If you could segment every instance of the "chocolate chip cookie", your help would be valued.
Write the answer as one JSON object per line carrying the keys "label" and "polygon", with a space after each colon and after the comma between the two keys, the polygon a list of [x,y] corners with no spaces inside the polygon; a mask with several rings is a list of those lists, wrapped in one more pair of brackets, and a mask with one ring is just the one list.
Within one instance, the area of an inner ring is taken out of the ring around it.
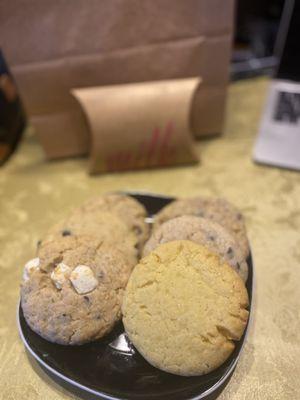
{"label": "chocolate chip cookie", "polygon": [[233,205],[223,198],[213,198],[197,197],[195,198],[188,198],[176,200],[162,209],[157,215],[154,222],[154,229],[155,229],[164,222],[173,218],[184,215],[193,215],[213,220],[221,225],[230,232],[240,247],[243,256],[246,260],[249,254],[249,244],[244,219],[242,215]]}

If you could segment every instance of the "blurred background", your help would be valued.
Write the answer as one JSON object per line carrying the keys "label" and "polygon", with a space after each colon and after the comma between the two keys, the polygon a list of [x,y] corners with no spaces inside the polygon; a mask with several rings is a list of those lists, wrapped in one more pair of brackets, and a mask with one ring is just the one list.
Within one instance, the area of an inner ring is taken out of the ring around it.
{"label": "blurred background", "polygon": [[235,27],[233,50],[231,60],[231,79],[240,79],[260,74],[267,73],[271,74],[278,63],[278,52],[276,46],[280,22],[284,5],[284,0],[239,0],[236,4]]}
{"label": "blurred background", "polygon": [[[202,0],[174,1],[171,9],[168,0],[159,1],[160,8],[148,1],[140,2],[127,2],[123,0],[83,3],[78,0],[74,2],[41,3],[31,0],[23,7],[16,8],[13,2],[3,1],[1,5],[0,22],[1,51],[0,56],[0,159],[2,165],[15,150],[28,120],[33,127],[47,159],[53,159],[88,155],[92,158],[90,172],[133,169],[196,162],[186,131],[183,136],[169,130],[173,116],[166,115],[166,119],[162,121],[157,117],[158,124],[149,129],[148,115],[127,102],[128,115],[139,115],[139,121],[145,121],[145,132],[139,127],[140,134],[134,132],[137,118],[131,118],[132,125],[126,125],[128,121],[114,128],[109,122],[104,125],[100,115],[93,117],[88,104],[79,97],[79,103],[72,95],[72,89],[101,87],[113,85],[186,78],[200,76],[201,86],[189,95],[192,103],[189,123],[194,139],[198,139],[223,134],[228,81],[237,81],[263,75],[275,77],[284,47],[291,14],[295,3],[291,0],[228,0],[223,2]],[[289,94],[285,99],[284,110],[295,107],[296,98],[291,99]],[[116,149],[116,143],[125,130],[128,134],[122,148]],[[103,92],[99,91],[96,95],[101,108]],[[144,95],[135,103],[147,105]],[[113,108],[106,111],[114,118],[117,112]],[[69,17],[73,24],[67,26],[64,21]],[[163,99],[166,109],[170,108],[167,99]],[[185,98],[185,94],[177,92],[179,97]],[[287,15],[283,22],[284,8]],[[178,151],[179,147],[186,150]]]}

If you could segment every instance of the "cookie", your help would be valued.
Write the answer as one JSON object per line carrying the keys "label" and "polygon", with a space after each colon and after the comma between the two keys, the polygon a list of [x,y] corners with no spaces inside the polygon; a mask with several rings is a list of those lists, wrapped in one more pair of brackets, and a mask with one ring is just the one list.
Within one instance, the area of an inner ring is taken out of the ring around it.
{"label": "cookie", "polygon": [[248,268],[247,263],[242,255],[241,251],[235,240],[227,230],[217,223],[211,220],[194,216],[186,215],[166,221],[155,230],[145,245],[143,252],[144,257],[152,251],[160,244],[176,240],[190,240],[194,242],[205,246],[214,253],[219,254],[225,262],[226,262],[240,275],[244,282],[247,280],[248,272]]}
{"label": "cookie", "polygon": [[240,247],[243,255],[246,259],[249,255],[250,251],[248,238],[244,218],[241,212],[234,206],[224,198],[213,198],[209,200],[207,207],[207,218],[219,223],[231,233]]}
{"label": "cookie", "polygon": [[80,208],[81,210],[88,211],[108,211],[118,216],[123,221],[130,231],[135,233],[137,237],[139,250],[141,250],[145,242],[149,236],[149,225],[144,221],[147,216],[147,211],[143,205],[132,197],[124,194],[116,193],[112,193],[93,198],[85,202]]}
{"label": "cookie", "polygon": [[184,215],[193,215],[213,220],[221,225],[230,232],[240,247],[244,258],[246,259],[249,254],[249,244],[244,219],[241,213],[230,203],[226,200],[221,198],[213,198],[198,197],[194,198],[188,198],[176,200],[165,207],[157,214],[154,223],[154,229],[155,229],[164,222],[173,218]]}
{"label": "cookie", "polygon": [[59,236],[63,237],[73,235],[87,235],[92,236],[112,246],[120,249],[128,258],[132,265],[136,265],[138,253],[137,247],[138,245],[137,238],[134,232],[128,230],[128,229],[124,222],[116,215],[108,211],[96,210],[87,210],[77,209],[68,217],[51,228],[46,235],[45,239],[47,240]]}
{"label": "cookie", "polygon": [[64,345],[72,345],[86,343],[100,338],[109,332],[120,318],[120,309],[124,290],[132,268],[125,260],[123,254],[116,249],[106,246],[95,238],[86,236],[59,237],[42,243],[38,251],[38,256],[33,262],[27,263],[21,288],[21,303],[25,319],[33,330],[47,340]]}
{"label": "cookie", "polygon": [[242,280],[234,270],[218,256],[203,246],[189,241],[175,241],[160,245],[151,253],[140,261],[133,271],[127,285],[122,306],[124,327],[131,341],[143,357],[153,366],[170,373],[187,376],[202,375],[214,370],[226,360],[235,348],[234,341],[239,340],[244,332],[248,317],[248,295]]}

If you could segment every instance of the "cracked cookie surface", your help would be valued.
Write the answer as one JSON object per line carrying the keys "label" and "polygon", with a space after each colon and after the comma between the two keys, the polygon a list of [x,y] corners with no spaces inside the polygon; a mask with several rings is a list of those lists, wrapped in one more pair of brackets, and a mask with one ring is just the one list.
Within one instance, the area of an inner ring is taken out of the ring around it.
{"label": "cracked cookie surface", "polygon": [[204,245],[213,252],[222,256],[223,259],[240,275],[244,282],[247,280],[248,272],[248,268],[247,263],[237,243],[228,231],[219,224],[208,219],[189,215],[169,219],[161,225],[152,233],[143,250],[143,255],[146,256],[160,244],[178,240],[190,240],[196,243]]}
{"label": "cracked cookie surface", "polygon": [[122,252],[107,246],[95,238],[86,236],[66,236],[43,242],[38,250],[39,266],[30,270],[21,285],[21,303],[24,315],[29,326],[37,333],[49,341],[67,345],[81,344],[98,339],[108,333],[120,318],[120,309],[125,287],[129,277],[132,267],[126,260]]}
{"label": "cracked cookie surface", "polygon": [[244,219],[241,213],[229,202],[225,199],[221,198],[216,198],[196,197],[194,198],[185,198],[176,200],[165,207],[156,215],[154,222],[154,230],[164,222],[173,218],[184,215],[192,215],[206,218],[218,223],[230,232],[240,247],[244,258],[246,259],[249,254],[249,244]]}
{"label": "cracked cookie surface", "polygon": [[206,374],[219,366],[227,359],[234,349],[234,340],[239,340],[244,332],[248,317],[248,295],[242,280],[230,266],[222,261],[220,257],[212,253],[204,246],[188,241],[174,241],[159,246],[151,253],[140,261],[132,273],[126,288],[122,307],[124,327],[129,337],[142,356],[152,365],[165,371],[175,374],[189,376]]}

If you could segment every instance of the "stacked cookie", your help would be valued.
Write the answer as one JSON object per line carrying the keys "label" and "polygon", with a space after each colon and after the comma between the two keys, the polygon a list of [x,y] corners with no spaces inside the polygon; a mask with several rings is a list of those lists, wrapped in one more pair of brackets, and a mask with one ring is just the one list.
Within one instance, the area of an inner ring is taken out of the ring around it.
{"label": "stacked cookie", "polygon": [[155,230],[165,222],[176,217],[184,215],[190,215],[204,218],[215,222],[227,230],[227,231],[237,243],[244,258],[246,259],[249,254],[249,244],[243,216],[232,204],[225,199],[221,198],[214,198],[196,197],[192,198],[180,199],[173,202],[161,210],[155,218],[154,229]]}
{"label": "stacked cookie", "polygon": [[247,279],[248,271],[246,259],[250,253],[243,216],[229,203],[223,199],[194,198],[178,200],[165,207],[155,218],[153,232],[143,250],[143,257],[133,271],[127,286],[122,307],[124,327],[131,341],[146,360],[154,366],[167,372],[187,376],[206,374],[221,365],[229,356],[235,348],[234,342],[241,338],[248,320],[248,294],[244,283]]}
{"label": "stacked cookie", "polygon": [[132,197],[120,194],[109,194],[88,201],[74,211],[64,220],[50,228],[38,248],[37,257],[27,263],[25,267],[21,292],[21,304],[26,321],[34,331],[49,341],[67,345],[80,344],[99,339],[110,332],[123,313],[123,324],[129,338],[143,357],[154,366],[168,372],[181,375],[199,375],[208,373],[219,366],[228,358],[244,331],[248,317],[248,296],[245,284],[248,274],[247,258],[249,254],[249,246],[243,217],[230,203],[223,199],[196,198],[176,200],[164,208],[155,216],[151,234],[146,219],[147,213],[144,207]]}
{"label": "stacked cookie", "polygon": [[68,217],[51,228],[38,248],[37,257],[27,263],[25,267],[21,292],[21,302],[24,315],[31,328],[47,340],[62,344],[80,344],[100,338],[111,330],[121,315],[120,309],[124,290],[131,272],[138,260],[139,252],[148,236],[149,228],[145,222],[146,210],[141,204],[131,197],[120,194],[110,194],[90,200],[72,212]]}

